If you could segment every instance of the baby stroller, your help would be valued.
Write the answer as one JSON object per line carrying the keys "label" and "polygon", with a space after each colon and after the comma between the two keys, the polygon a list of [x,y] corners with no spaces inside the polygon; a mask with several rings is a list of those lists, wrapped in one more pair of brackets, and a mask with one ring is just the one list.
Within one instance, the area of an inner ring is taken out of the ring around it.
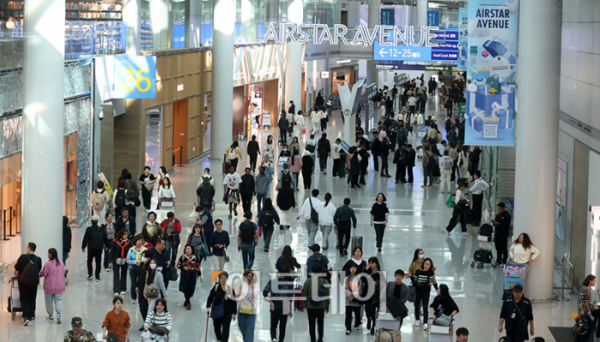
{"label": "baby stroller", "polygon": [[493,227],[489,224],[485,224],[480,227],[478,232],[478,236],[479,248],[474,254],[474,259],[470,266],[473,268],[477,262],[477,268],[479,269],[484,267],[484,264],[490,264],[493,262],[492,245]]}
{"label": "baby stroller", "polygon": [[11,315],[11,319],[14,320],[16,312],[22,312],[21,304],[20,299],[20,294],[18,282],[18,277],[12,277],[10,281],[11,285],[11,294],[8,298],[8,305],[7,310]]}

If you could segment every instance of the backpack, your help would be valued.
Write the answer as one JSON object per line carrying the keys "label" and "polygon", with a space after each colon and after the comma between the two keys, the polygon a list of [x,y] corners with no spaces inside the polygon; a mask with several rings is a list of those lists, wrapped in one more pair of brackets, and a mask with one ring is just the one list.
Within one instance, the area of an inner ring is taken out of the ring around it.
{"label": "backpack", "polygon": [[451,158],[444,158],[442,159],[443,165],[443,171],[451,171],[452,169],[452,162]]}
{"label": "backpack", "polygon": [[435,156],[432,154],[431,154],[428,161],[427,166],[429,169],[433,170],[437,164],[436,159],[435,161]]}
{"label": "backpack", "polygon": [[308,144],[307,142],[305,149],[311,153],[314,153],[316,148],[314,144]]}
{"label": "backpack", "polygon": [[245,221],[240,225],[239,229],[241,236],[241,242],[244,243],[252,243],[254,240],[255,232],[254,227],[252,223],[248,221]]}
{"label": "backpack", "polygon": [[577,319],[575,324],[573,328],[573,331],[574,335],[586,335],[589,330],[589,327],[587,319],[580,315]]}
{"label": "backpack", "polygon": [[118,189],[115,195],[115,203],[118,208],[121,208],[125,206],[126,204],[126,200],[125,189]]}
{"label": "backpack", "polygon": [[309,294],[308,299],[310,303],[314,306],[318,306],[321,302],[327,299],[326,294],[325,285],[324,287],[325,283],[324,281],[322,286],[321,284],[318,288],[318,294],[319,300],[317,300],[313,299],[312,294],[313,293]]}
{"label": "backpack", "polygon": [[24,285],[39,285],[39,275],[40,271],[37,266],[35,262],[35,256],[32,260],[32,256],[28,256],[29,262],[24,268],[22,272],[19,277],[18,283]]}
{"label": "backpack", "polygon": [[265,210],[263,213],[263,214],[260,221],[260,226],[264,228],[266,227],[270,228],[274,227],[274,219],[273,214],[271,210]]}
{"label": "backpack", "polygon": [[291,173],[290,171],[283,170],[285,171],[282,171],[282,177],[281,181],[282,183],[287,180],[291,184],[292,184],[292,180]]}
{"label": "backpack", "polygon": [[99,193],[96,191],[94,191],[94,198],[93,207],[95,211],[100,211],[105,208],[104,207],[105,202],[105,198],[104,194],[105,190],[104,189]]}
{"label": "backpack", "polygon": [[227,158],[228,160],[232,160],[237,158],[236,149],[232,148],[230,148],[230,150],[227,154]]}
{"label": "backpack", "polygon": [[96,230],[92,225],[92,228],[90,234],[90,239],[89,248],[95,250],[101,250],[103,246],[104,242],[104,232],[99,226]]}

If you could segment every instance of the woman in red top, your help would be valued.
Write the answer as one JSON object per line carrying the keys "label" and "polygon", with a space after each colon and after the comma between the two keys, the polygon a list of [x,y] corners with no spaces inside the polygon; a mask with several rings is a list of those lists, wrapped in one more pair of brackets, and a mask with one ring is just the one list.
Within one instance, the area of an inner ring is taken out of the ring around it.
{"label": "woman in red top", "polygon": [[123,342],[130,342],[130,317],[126,311],[122,310],[123,302],[122,298],[120,296],[116,296],[113,298],[113,302],[114,310],[109,311],[106,315],[104,321],[102,324],[103,335],[103,339],[106,340],[110,334],[116,334],[118,341]]}

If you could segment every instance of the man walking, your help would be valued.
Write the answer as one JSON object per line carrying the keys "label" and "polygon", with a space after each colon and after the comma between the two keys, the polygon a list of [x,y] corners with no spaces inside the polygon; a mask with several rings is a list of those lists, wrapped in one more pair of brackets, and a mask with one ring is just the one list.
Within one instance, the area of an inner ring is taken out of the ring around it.
{"label": "man walking", "polygon": [[495,218],[492,222],[495,228],[495,244],[497,253],[496,262],[496,266],[499,265],[503,266],[507,262],[508,258],[508,246],[507,241],[508,239],[511,221],[511,215],[507,212],[505,208],[505,204],[501,202],[497,206],[498,213]]}
{"label": "man walking", "polygon": [[240,192],[241,194],[244,213],[251,212],[251,202],[253,197],[255,193],[255,182],[254,178],[250,173],[250,167],[245,168],[245,174],[241,178],[242,182],[240,188]]}
{"label": "man walking", "polygon": [[278,124],[280,136],[280,144],[283,146],[287,144],[287,132],[289,125],[289,121],[286,116],[285,112],[280,113],[280,118]]}
{"label": "man walking", "polygon": [[257,196],[257,200],[258,212],[260,213],[262,206],[264,206],[264,202],[267,197],[268,190],[272,180],[271,176],[266,174],[266,169],[261,166],[259,170],[259,174],[256,176],[254,184],[254,190]]}
{"label": "man walking", "polygon": [[416,153],[411,144],[407,144],[407,153],[405,158],[405,162],[407,177],[407,185],[412,186],[413,184],[414,179],[413,174],[413,167],[415,166],[416,154]]}
{"label": "man walking", "polygon": [[337,209],[334,215],[334,222],[338,229],[338,245],[340,252],[341,257],[348,255],[347,249],[350,241],[351,229],[351,224],[356,230],[357,224],[357,220],[353,209],[348,206],[351,202],[350,198],[345,198],[342,206]]}
{"label": "man walking", "polygon": [[238,237],[237,241],[238,245],[238,251],[242,251],[243,265],[243,270],[251,269],[253,265],[255,257],[255,247],[258,242],[258,227],[256,223],[252,222],[252,213],[248,211],[244,214],[245,220],[239,225],[238,232]]}
{"label": "man walking", "polygon": [[248,143],[247,149],[247,153],[250,159],[250,167],[253,173],[255,172],[256,168],[258,155],[260,154],[260,148],[255,135],[252,135],[251,139]]}
{"label": "man walking", "polygon": [[[102,251],[108,249],[109,242],[105,232],[102,228],[98,226],[98,218],[95,214],[91,219],[91,226],[87,228],[82,241],[82,250],[85,254],[86,247],[88,247],[87,260],[87,265],[88,275],[87,280],[92,280],[92,260],[95,259],[95,276],[96,282],[100,282],[101,261]],[[127,209],[123,207],[122,213],[126,213]]]}
{"label": "man walking", "polygon": [[[35,243],[29,242],[26,248],[26,254],[21,255],[15,265],[15,269],[14,273],[18,278],[22,314],[24,319],[23,326],[27,326],[35,317],[37,290],[39,282],[39,274],[42,269],[42,262],[41,258],[35,255],[36,247]],[[99,261],[96,266],[99,267]]]}
{"label": "man walking", "polygon": [[373,171],[378,173],[379,169],[378,156],[379,156],[380,152],[381,141],[379,139],[379,134],[376,130],[372,132],[374,138],[371,144],[372,155],[373,159]]}
{"label": "man walking", "polygon": [[224,187],[224,199],[225,203],[229,205],[229,219],[232,219],[232,211],[237,217],[237,204],[239,203],[240,187],[242,180],[239,174],[235,172],[234,166],[229,166],[229,174],[225,175],[223,183]]}
{"label": "man walking", "polygon": [[479,226],[480,224],[482,213],[482,204],[484,197],[484,192],[490,185],[481,178],[481,173],[478,169],[473,175],[475,182],[471,187],[469,191],[473,196],[473,226]]}
{"label": "man walking", "polygon": [[531,300],[523,296],[523,286],[518,284],[513,287],[513,295],[505,300],[504,301],[501,309],[498,332],[502,333],[503,329],[503,324],[506,331],[506,336],[509,337],[511,342],[523,342],[529,339],[529,337],[527,329],[529,325],[531,335],[534,335],[534,321]]}
{"label": "man walking", "polygon": [[[365,185],[366,185],[365,179],[365,175],[367,171],[369,158],[370,156],[368,152],[367,151],[367,147],[365,143],[361,144],[360,149],[356,152],[358,153],[360,158],[361,158],[360,163],[360,176],[359,183]],[[382,171],[383,173],[383,169],[382,167]]]}
{"label": "man walking", "polygon": [[314,245],[314,243],[318,227],[318,215],[315,208],[322,202],[316,197],[320,194],[318,189],[312,189],[312,197],[305,200],[302,206],[300,211],[300,215],[295,219],[299,220],[301,216],[305,218],[305,224],[309,237],[308,246],[309,248]]}
{"label": "man walking", "polygon": [[[128,207],[123,207],[121,211],[121,216],[118,217],[115,223],[115,231],[119,232],[118,231],[124,228],[128,231],[130,236],[132,237],[136,235],[136,226],[135,217],[131,216],[129,210],[131,209]],[[135,208],[132,210],[135,211]]]}
{"label": "man walking", "polygon": [[320,140],[319,138],[318,145],[318,150],[317,148],[319,158],[321,174],[327,174],[326,170],[327,168],[327,159],[331,151],[331,145],[328,139],[327,138],[327,134],[322,132],[322,136]]}
{"label": "man walking", "polygon": [[393,162],[396,166],[395,183],[400,183],[398,182],[406,183],[406,164],[407,148],[405,143],[401,143],[400,147],[394,154]]}
{"label": "man walking", "polygon": [[[329,295],[330,291],[329,286],[329,282],[324,278],[319,276],[323,271],[319,265],[314,265],[312,268],[311,273],[313,277],[306,280],[303,289],[303,296],[306,298],[305,303],[309,324],[309,333],[311,342],[323,342],[324,332],[324,316],[329,310]],[[319,338],[317,340],[315,329],[318,325],[318,334]]]}

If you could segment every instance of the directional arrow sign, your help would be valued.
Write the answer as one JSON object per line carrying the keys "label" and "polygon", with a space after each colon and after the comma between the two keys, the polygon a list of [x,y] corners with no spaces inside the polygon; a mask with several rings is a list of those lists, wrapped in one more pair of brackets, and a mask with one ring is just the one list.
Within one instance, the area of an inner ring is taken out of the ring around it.
{"label": "directional arrow sign", "polygon": [[389,53],[385,48],[381,48],[381,50],[379,52],[380,56],[383,57]]}

